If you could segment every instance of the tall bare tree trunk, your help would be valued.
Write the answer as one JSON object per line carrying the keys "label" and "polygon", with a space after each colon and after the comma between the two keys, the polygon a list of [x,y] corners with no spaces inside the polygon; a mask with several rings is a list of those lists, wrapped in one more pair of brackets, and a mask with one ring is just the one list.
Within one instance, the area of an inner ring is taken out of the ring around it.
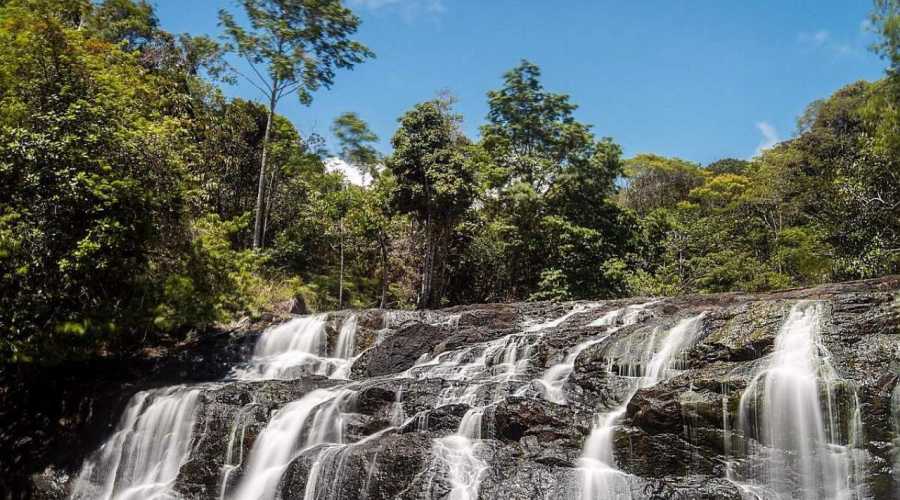
{"label": "tall bare tree trunk", "polygon": [[339,283],[339,309],[342,308],[343,303],[343,299],[344,271],[344,243],[343,220],[342,216],[339,220],[339,236],[340,260]]}
{"label": "tall bare tree trunk", "polygon": [[430,212],[426,220],[425,256],[423,266],[423,270],[421,290],[418,304],[417,305],[418,309],[424,309],[430,307],[432,300],[432,282],[433,278],[435,245],[436,247],[434,225]]}
{"label": "tall bare tree trunk", "polygon": [[278,83],[275,79],[272,86],[265,130],[262,147],[259,176],[258,190],[255,211],[255,216],[253,240],[253,249],[259,249],[262,245],[263,215],[264,209],[265,179],[267,151],[275,109],[277,102],[277,87]]}
{"label": "tall bare tree trunk", "polygon": [[379,309],[385,309],[388,278],[388,261],[389,257],[387,248],[387,244],[384,238],[379,238],[382,264],[381,295]]}
{"label": "tall bare tree trunk", "polygon": [[271,172],[267,189],[265,195],[265,204],[263,225],[261,241],[265,243],[271,214],[274,203],[274,193],[277,180],[278,170],[276,169]]}

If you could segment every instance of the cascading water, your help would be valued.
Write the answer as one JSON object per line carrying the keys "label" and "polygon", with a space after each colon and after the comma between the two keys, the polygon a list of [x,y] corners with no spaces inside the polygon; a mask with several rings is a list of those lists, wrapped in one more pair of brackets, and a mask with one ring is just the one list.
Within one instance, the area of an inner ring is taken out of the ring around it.
{"label": "cascading water", "polygon": [[420,379],[431,378],[441,378],[447,380],[463,380],[468,383],[460,388],[449,386],[442,395],[441,404],[463,403],[472,406],[463,417],[455,434],[434,440],[432,451],[434,463],[444,470],[450,487],[449,498],[453,500],[477,500],[483,473],[489,466],[478,455],[482,433],[483,415],[487,409],[515,391],[516,385],[523,389],[529,381],[521,378],[529,364],[532,349],[547,331],[561,325],[574,316],[597,308],[596,304],[578,304],[567,313],[552,320],[524,325],[521,332],[510,334],[495,340],[440,354],[433,359],[422,359],[402,376]]}
{"label": "cascading water", "polygon": [[[752,437],[753,441],[739,443],[741,448],[746,448],[746,460],[733,468],[734,480],[743,486],[748,495],[762,498],[844,500],[864,497],[858,479],[866,452],[855,448],[862,437],[858,402],[851,386],[840,380],[831,364],[828,353],[821,340],[820,331],[824,306],[818,302],[799,302],[792,306],[776,337],[774,350],[764,368],[755,375],[741,397],[737,429],[742,432],[745,440]],[[843,390],[846,405],[837,405],[835,399],[839,385]],[[850,409],[843,412],[838,409],[842,406]]]}
{"label": "cascading water", "polygon": [[[299,317],[263,332],[248,360],[219,382],[140,392],[131,400],[112,438],[87,461],[74,485],[73,498],[116,500],[189,498],[342,500],[352,498],[406,498],[468,500],[480,498],[647,498],[641,487],[670,482],[680,491],[692,491],[694,476],[713,480],[713,491],[732,498],[740,488],[748,499],[822,498],[832,500],[867,498],[859,484],[866,468],[861,406],[854,385],[837,377],[817,328],[823,308],[814,303],[798,303],[782,323],[772,355],[760,361],[733,360],[724,355],[711,363],[680,365],[681,356],[709,331],[697,353],[723,354],[722,340],[742,342],[743,332],[732,334],[721,320],[746,311],[737,307],[704,320],[703,314],[677,321],[661,318],[668,306],[646,311],[649,302],[591,314],[603,304],[579,304],[561,313],[557,305],[528,305],[514,310],[531,318],[508,330],[507,310],[494,325],[490,305],[475,315],[407,312],[382,314],[379,331],[376,312]],[[670,467],[658,476],[635,477],[617,467],[615,438],[629,402],[640,390],[665,381],[678,391],[683,416],[694,418],[721,394],[726,453],[711,455],[729,463],[727,481],[705,470],[709,420],[690,421],[707,432],[695,435],[686,451],[704,459],[690,466],[691,476],[677,477]],[[576,469],[568,465],[579,449],[585,404],[592,404],[597,395],[610,403],[598,411]],[[367,370],[388,364],[380,376],[349,381],[349,367],[357,360]],[[694,372],[711,381],[727,371],[720,390],[692,382]],[[892,397],[892,415],[900,436],[900,384]],[[578,356],[592,355],[579,377],[570,379]],[[726,394],[752,379],[740,401]],[[411,346],[392,340],[390,349],[376,340],[397,334]],[[443,325],[443,330],[419,330],[412,321]],[[896,473],[900,480],[900,438],[896,438]],[[768,324],[775,324],[780,314],[764,308]],[[393,360],[411,368],[390,373]],[[697,406],[684,413],[687,392]],[[543,371],[537,365],[546,359],[558,362]],[[884,471],[895,465],[890,450]],[[870,392],[860,392],[859,398],[868,404]],[[645,320],[649,323],[636,328],[623,328]],[[606,365],[592,360],[601,353]],[[446,425],[459,419],[455,431]],[[601,380],[588,380],[592,370]],[[733,324],[744,326],[746,316]]]}
{"label": "cascading water", "polygon": [[194,421],[201,390],[178,386],[159,390],[139,392],[132,397],[114,434],[82,468],[71,495],[73,499],[133,500],[168,498],[181,466],[188,458],[192,444]]}
{"label": "cascading water", "polygon": [[[298,455],[311,448],[323,444],[342,445],[342,405],[357,392],[349,388],[331,390],[316,390],[277,411],[255,442],[249,454],[242,479],[231,498],[236,499],[269,499],[275,497],[278,484],[285,470]],[[323,315],[298,318],[264,333],[257,343],[249,368],[242,369],[237,377],[244,379],[265,378],[282,378],[311,367],[314,373],[341,379],[346,378],[356,350],[357,315],[351,314],[342,321],[332,358],[326,356],[325,321]],[[336,453],[336,449],[320,449],[316,452],[321,454],[310,473],[311,491],[315,491],[317,478],[322,468],[322,457],[326,459]],[[223,480],[222,494],[224,498],[228,482]]]}
{"label": "cascading water", "polygon": [[355,314],[350,314],[343,322],[340,329],[335,351],[334,357],[341,359],[349,359],[354,356],[356,348],[356,334],[358,319]]}
{"label": "cascading water", "polygon": [[[616,467],[614,455],[614,439],[615,429],[627,408],[627,404],[639,389],[652,386],[667,376],[667,371],[676,367],[679,354],[694,343],[701,332],[702,321],[705,313],[680,321],[668,331],[661,334],[657,330],[645,340],[635,353],[635,346],[630,344],[627,338],[615,344],[609,357],[608,375],[632,377],[626,395],[619,406],[606,413],[596,415],[594,426],[585,444],[580,462],[581,474],[581,496],[584,500],[631,498],[632,481],[630,476]],[[617,362],[617,371],[613,372],[613,360]],[[661,345],[657,342],[662,334]]]}
{"label": "cascading water", "polygon": [[264,332],[255,346],[253,356],[248,364],[235,370],[234,375],[236,379],[249,380],[289,379],[305,375],[321,375],[344,378],[355,347],[356,315],[350,315],[342,324],[334,356],[327,356],[326,321],[325,315],[312,315],[293,319]]}
{"label": "cascading water", "polygon": [[897,485],[897,491],[899,497],[900,495],[900,379],[895,384],[891,400],[892,415],[894,430],[894,454],[895,458],[894,469],[894,478]]}
{"label": "cascading water", "polygon": [[487,463],[478,457],[478,449],[481,436],[482,419],[484,412],[483,408],[469,409],[462,419],[456,434],[435,440],[433,452],[438,462],[447,469],[447,476],[450,486],[449,500],[474,500],[478,498],[479,488],[483,474],[488,467]]}
{"label": "cascading water", "polygon": [[244,449],[242,445],[246,435],[247,426],[249,418],[255,405],[252,403],[241,408],[237,413],[231,427],[221,477],[221,482],[219,488],[219,500],[225,500],[225,495],[232,473],[244,465]]}
{"label": "cascading water", "polygon": [[342,444],[342,426],[341,404],[355,392],[347,390],[328,390],[320,389],[307,394],[299,400],[288,404],[274,414],[262,433],[258,436],[250,452],[244,474],[234,493],[230,498],[237,500],[266,500],[275,498],[280,480],[285,470],[298,455],[314,446],[327,443]]}
{"label": "cascading water", "polygon": [[579,343],[571,351],[567,353],[563,361],[548,368],[537,382],[546,399],[558,404],[566,404],[566,399],[564,388],[564,384],[573,371],[576,359],[584,350],[605,340],[617,330],[636,323],[639,319],[642,312],[654,302],[649,302],[643,304],[631,305],[624,308],[612,310],[590,323],[589,327],[609,327],[602,336]]}

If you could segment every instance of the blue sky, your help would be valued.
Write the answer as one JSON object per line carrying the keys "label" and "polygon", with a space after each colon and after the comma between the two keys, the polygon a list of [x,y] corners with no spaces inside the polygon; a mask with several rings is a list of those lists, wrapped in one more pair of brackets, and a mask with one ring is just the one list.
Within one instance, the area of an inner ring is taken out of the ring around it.
{"label": "blue sky", "polygon": [[[475,138],[487,112],[486,92],[501,85],[501,75],[524,57],[541,66],[546,88],[570,94],[579,120],[593,125],[597,136],[610,136],[623,146],[626,156],[649,152],[705,163],[724,157],[750,158],[761,147],[792,135],[796,116],[814,99],[826,97],[850,81],[880,79],[885,63],[866,49],[873,39],[864,28],[871,2],[864,0],[556,0],[346,0],[363,21],[356,38],[374,50],[378,57],[350,71],[339,72],[334,87],[317,93],[311,106],[302,106],[293,99],[282,102],[279,112],[291,118],[304,135],[315,132],[328,136],[332,119],[343,111],[359,112],[381,138],[380,149],[386,153],[399,116],[413,105],[447,88],[459,98],[458,111],[464,114],[466,131]],[[237,11],[233,0],[154,0],[163,27],[170,31],[218,35],[217,10],[223,7]],[[225,90],[228,94],[260,99],[253,86],[243,83]]]}

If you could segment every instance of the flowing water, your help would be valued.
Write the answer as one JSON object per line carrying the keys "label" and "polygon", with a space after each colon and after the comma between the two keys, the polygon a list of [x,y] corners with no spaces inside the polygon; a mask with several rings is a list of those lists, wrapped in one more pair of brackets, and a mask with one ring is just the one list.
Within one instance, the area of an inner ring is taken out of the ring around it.
{"label": "flowing water", "polygon": [[[267,330],[259,337],[251,358],[220,383],[142,391],[132,397],[113,435],[84,465],[71,496],[76,499],[131,500],[181,498],[172,486],[206,431],[197,425],[209,390],[236,384],[252,388],[248,398],[234,406],[224,424],[221,463],[215,494],[221,500],[273,500],[281,497],[285,472],[298,466],[309,471],[302,482],[291,486],[293,495],[301,488],[304,500],[354,498],[360,490],[343,490],[354,452],[386,434],[408,429],[427,432],[431,410],[447,405],[465,405],[455,433],[431,439],[427,465],[417,477],[418,499],[476,500],[495,460],[494,410],[510,396],[539,397],[564,406],[579,388],[565,385],[575,369],[576,359],[591,347],[602,349],[610,403],[595,416],[589,437],[585,440],[575,479],[563,479],[544,498],[579,496],[584,499],[628,499],[644,481],[621,470],[615,460],[616,436],[630,400],[640,391],[681,373],[683,354],[696,344],[704,331],[706,312],[662,326],[624,329],[650,317],[647,302],[597,314],[598,303],[582,303],[554,318],[528,321],[502,336],[427,353],[405,372],[366,380],[347,381],[350,366],[360,355],[357,315],[343,315],[332,349],[328,343],[329,320],[324,314],[296,318]],[[823,306],[804,301],[791,308],[776,337],[774,352],[760,363],[732,416],[725,398],[722,408],[726,456],[732,456],[727,475],[749,498],[845,500],[864,497],[860,484],[865,462],[861,413],[854,386],[837,376],[819,334]],[[381,418],[390,426],[361,437],[353,433],[359,396],[370,387],[390,387]],[[266,403],[251,391],[260,380],[288,380],[316,374],[327,387],[316,389],[285,403],[281,400]],[[384,314],[382,329],[375,332],[376,343],[408,320],[425,320],[454,330],[460,315],[403,313]],[[570,338],[573,328],[592,327],[557,358],[562,360],[542,371],[534,359],[548,345]],[[429,396],[427,407],[403,405],[408,392],[439,380],[439,390]],[[373,480],[380,450],[366,457],[364,488]],[[894,389],[892,415],[900,435],[900,384]],[[900,441],[898,437],[896,472],[900,476]]]}
{"label": "flowing water", "polygon": [[434,440],[433,453],[438,464],[446,469],[450,490],[447,498],[451,500],[477,500],[482,476],[489,466],[485,461],[478,457],[479,443],[482,436],[482,419],[484,412],[483,408],[469,409],[461,420],[457,434]]}
{"label": "flowing water", "polygon": [[306,375],[321,375],[345,379],[355,348],[356,315],[352,315],[343,322],[334,354],[329,357],[327,344],[326,319],[325,315],[313,315],[293,319],[264,332],[255,346],[253,356],[247,365],[237,368],[234,372],[234,377],[241,380],[291,379]]}
{"label": "flowing water", "polygon": [[658,328],[648,337],[637,344],[626,338],[614,344],[607,353],[608,362],[607,375],[630,378],[626,395],[618,406],[607,412],[596,415],[594,426],[585,444],[580,464],[582,474],[581,497],[586,500],[632,498],[633,480],[628,474],[618,469],[614,456],[615,442],[615,430],[626,410],[629,402],[639,389],[654,385],[669,375],[669,371],[678,367],[679,355],[696,341],[702,330],[702,320],[705,314],[684,319],[665,332]]}
{"label": "flowing water", "polygon": [[304,396],[299,400],[288,404],[276,412],[256,440],[250,452],[244,476],[231,497],[236,500],[274,500],[282,474],[298,455],[315,446],[327,443],[341,444],[343,428],[341,406],[354,392],[347,390],[330,390],[318,389]]}
{"label": "flowing water", "polygon": [[859,404],[852,386],[839,378],[831,364],[828,352],[822,342],[820,332],[824,307],[820,302],[799,302],[792,306],[776,337],[774,350],[764,367],[753,378],[741,397],[737,428],[748,441],[739,443],[745,459],[733,468],[733,479],[743,486],[747,497],[780,499],[837,500],[864,498],[859,479],[865,459],[865,452],[858,448],[862,445],[862,429]]}
{"label": "flowing water", "polygon": [[[434,465],[446,474],[450,489],[448,499],[453,500],[474,500],[478,498],[480,484],[488,465],[479,455],[483,428],[483,415],[494,405],[505,397],[527,388],[529,380],[525,377],[534,346],[549,331],[563,324],[575,315],[586,313],[596,308],[597,304],[589,303],[577,305],[560,317],[551,320],[523,325],[521,332],[507,335],[498,339],[440,354],[432,360],[424,359],[406,372],[405,376],[416,378],[442,378],[446,380],[464,380],[469,383],[460,387],[448,387],[441,396],[441,404],[466,404],[471,407],[464,415],[455,434],[434,440],[432,452]],[[428,491],[434,491],[433,477]]]}
{"label": "flowing water", "polygon": [[894,454],[895,458],[894,469],[894,476],[897,487],[897,493],[900,498],[900,379],[896,383],[892,394],[891,402],[894,431]]}
{"label": "flowing water", "polygon": [[188,458],[193,436],[193,426],[200,390],[177,386],[165,389],[139,392],[132,397],[113,435],[100,449],[96,455],[85,463],[74,487],[72,499],[134,500],[170,498],[169,493],[181,467]]}
{"label": "flowing water", "polygon": [[594,327],[609,327],[602,336],[579,343],[567,353],[563,361],[552,366],[545,371],[538,383],[546,399],[558,404],[566,404],[564,385],[573,371],[576,359],[584,350],[605,340],[617,330],[633,324],[640,320],[641,313],[654,302],[649,302],[612,310],[592,322],[587,326]]}

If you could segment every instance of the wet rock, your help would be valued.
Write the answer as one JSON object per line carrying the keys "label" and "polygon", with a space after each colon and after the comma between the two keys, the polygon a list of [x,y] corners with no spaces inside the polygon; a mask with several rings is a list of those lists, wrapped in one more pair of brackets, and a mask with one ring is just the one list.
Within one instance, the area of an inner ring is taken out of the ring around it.
{"label": "wet rock", "polygon": [[[288,467],[281,484],[281,497],[286,498],[303,498],[308,488],[315,486],[316,498],[366,498],[374,500],[404,498],[417,478],[427,466],[431,452],[431,441],[426,434],[382,434],[378,440],[370,440],[318,453],[304,453]],[[310,472],[317,459],[319,463],[314,482],[310,480]]]}
{"label": "wet rock", "polygon": [[379,344],[362,354],[354,363],[351,369],[351,376],[355,379],[369,378],[401,372],[413,366],[418,359],[424,354],[430,353],[432,349],[443,341],[449,336],[449,332],[446,328],[418,322],[407,322],[401,329]]}
{"label": "wet rock", "polygon": [[448,404],[436,408],[432,410],[428,410],[417,413],[416,416],[401,428],[401,432],[405,433],[414,432],[433,432],[435,437],[441,437],[455,432],[458,428],[461,420],[470,407],[465,404]]}
{"label": "wet rock", "polygon": [[[130,396],[140,390],[174,384],[202,384],[190,457],[182,466],[174,488],[185,499],[218,498],[233,491],[254,443],[278,410],[316,389],[347,388],[355,393],[341,406],[342,442],[321,444],[297,452],[280,481],[281,498],[380,499],[445,498],[452,490],[447,463],[435,451],[435,443],[458,432],[464,416],[475,407],[482,408],[481,438],[472,446],[474,456],[486,464],[479,490],[480,499],[579,498],[580,456],[596,415],[626,405],[612,437],[614,460],[628,480],[633,498],[739,499],[739,487],[725,478],[728,461],[743,466],[734,444],[752,444],[756,429],[737,420],[743,392],[770,358],[780,326],[796,300],[823,300],[822,344],[839,379],[830,389],[842,439],[849,439],[848,414],[858,405],[864,434],[866,498],[894,499],[900,491],[893,469],[900,439],[892,404],[900,376],[900,277],[763,294],[737,293],[669,298],[650,303],[631,326],[591,324],[610,310],[650,301],[642,298],[598,303],[535,303],[462,306],[440,311],[339,311],[326,314],[328,351],[334,349],[340,330],[352,317],[357,323],[358,358],[351,369],[352,381],[331,380],[299,371],[295,380],[246,382],[227,379],[234,365],[248,358],[264,325],[243,325],[191,339],[179,348],[148,360],[120,360],[3,374],[0,396],[0,498],[63,498],[83,459],[108,437]],[[475,350],[463,363],[483,359],[483,381],[461,376],[398,377],[420,360],[430,360],[441,353],[512,335],[527,336],[512,376],[505,372],[511,364],[503,347],[489,354]],[[645,353],[659,348],[657,335],[682,319],[706,312],[697,336],[656,383],[634,384],[650,362]],[[540,378],[583,342],[586,346],[576,358],[564,385],[565,405],[545,400]]]}

